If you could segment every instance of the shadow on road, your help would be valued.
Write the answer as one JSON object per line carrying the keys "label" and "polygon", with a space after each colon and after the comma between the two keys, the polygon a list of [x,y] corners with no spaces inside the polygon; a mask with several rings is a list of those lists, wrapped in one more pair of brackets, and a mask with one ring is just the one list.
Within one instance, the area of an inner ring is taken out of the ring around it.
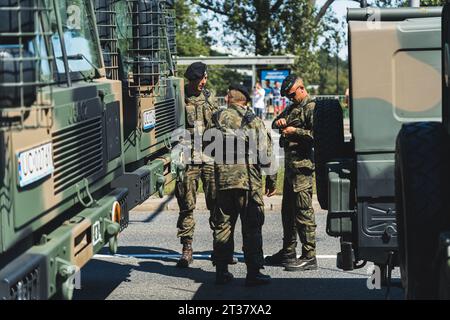
{"label": "shadow on road", "polygon": [[[204,300],[227,299],[231,300],[252,299],[292,300],[317,299],[323,300],[332,299],[385,299],[385,290],[368,290],[366,286],[366,279],[344,278],[273,278],[271,285],[253,288],[244,287],[244,278],[238,278],[226,286],[218,286],[214,284],[215,273],[195,266],[187,269],[180,269],[175,266],[176,259],[153,259],[149,260],[136,260],[136,264],[126,260],[113,261],[93,260],[82,270],[82,290],[75,290],[75,299],[106,299],[119,285],[130,281],[132,271],[141,274],[154,274],[160,276],[158,285],[171,290],[171,296],[161,291],[160,299],[186,299],[186,292],[192,292],[189,296],[193,299]],[[160,248],[128,247],[130,248],[121,248],[121,253],[125,255],[127,251],[135,253],[165,253],[172,254],[177,252]],[[138,297],[146,300],[146,292],[140,287],[141,292],[131,289],[126,292],[132,292],[133,298]],[[390,299],[402,299],[402,291],[397,288],[392,288]],[[191,285],[186,286],[182,279],[190,279],[201,286]],[[129,298],[125,294],[118,297],[122,299]],[[162,263],[162,261],[173,261],[173,264]],[[130,288],[133,284],[124,284]],[[180,296],[173,292],[180,291]],[[314,277],[313,271],[310,277]]]}

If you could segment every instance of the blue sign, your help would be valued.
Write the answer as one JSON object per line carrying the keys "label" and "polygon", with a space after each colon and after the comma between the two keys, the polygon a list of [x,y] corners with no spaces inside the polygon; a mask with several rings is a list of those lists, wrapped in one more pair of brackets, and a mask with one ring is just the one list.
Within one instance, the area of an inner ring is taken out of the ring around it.
{"label": "blue sign", "polygon": [[276,82],[282,83],[286,77],[290,75],[290,70],[284,69],[282,70],[261,70],[261,75],[260,79],[264,86],[266,81],[270,81],[272,86]]}

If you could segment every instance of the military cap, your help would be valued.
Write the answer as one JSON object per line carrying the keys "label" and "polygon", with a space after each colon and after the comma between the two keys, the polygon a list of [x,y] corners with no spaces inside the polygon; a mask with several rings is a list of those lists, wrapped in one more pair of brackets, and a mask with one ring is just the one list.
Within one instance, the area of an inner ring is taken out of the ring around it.
{"label": "military cap", "polygon": [[250,95],[246,87],[242,85],[238,84],[231,84],[228,89],[231,90],[235,90],[241,92],[246,98],[248,103],[251,99]]}
{"label": "military cap", "polygon": [[282,84],[281,89],[281,95],[285,97],[286,96],[287,96],[289,91],[294,85],[299,77],[297,75],[293,74],[292,74],[285,78],[285,79]]}
{"label": "military cap", "polygon": [[207,75],[207,65],[201,62],[193,62],[187,69],[184,75],[188,80],[192,81],[201,79]]}

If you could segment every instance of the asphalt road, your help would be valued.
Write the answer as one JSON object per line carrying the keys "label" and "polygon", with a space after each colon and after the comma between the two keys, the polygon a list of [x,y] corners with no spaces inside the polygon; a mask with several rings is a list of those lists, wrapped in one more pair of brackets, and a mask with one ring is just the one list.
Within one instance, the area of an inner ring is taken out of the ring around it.
{"label": "asphalt road", "polygon": [[[194,248],[197,258],[190,269],[180,269],[175,266],[181,247],[176,236],[176,228],[177,212],[173,211],[150,212],[135,211],[130,214],[130,226],[119,236],[119,256],[109,256],[106,248],[83,268],[81,274],[81,290],[75,290],[75,299],[182,299],[228,299],[232,300],[251,299],[385,299],[386,290],[368,290],[367,285],[367,267],[350,272],[344,272],[336,268],[335,256],[339,247],[338,239],[327,236],[325,232],[326,214],[316,208],[318,254],[319,269],[315,271],[299,272],[287,272],[279,267],[267,267],[264,271],[272,276],[273,280],[270,285],[254,288],[244,287],[245,266],[242,260],[240,226],[236,230],[236,253],[240,258],[240,262],[230,268],[236,278],[230,285],[218,286],[214,284],[214,268],[208,258],[211,253],[212,241],[208,223],[208,215],[205,211],[196,213],[197,224]],[[279,213],[267,213],[263,231],[264,243],[264,251],[265,255],[274,253],[281,247],[281,218]],[[400,288],[391,288],[390,299],[402,299],[403,294]],[[398,279],[398,271],[394,270],[394,277]]]}

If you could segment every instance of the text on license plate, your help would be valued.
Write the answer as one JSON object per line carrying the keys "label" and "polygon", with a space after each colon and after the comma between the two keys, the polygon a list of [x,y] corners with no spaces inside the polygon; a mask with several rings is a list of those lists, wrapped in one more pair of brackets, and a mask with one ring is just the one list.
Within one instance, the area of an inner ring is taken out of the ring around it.
{"label": "text on license plate", "polygon": [[54,169],[52,155],[52,142],[45,144],[18,153],[17,157],[18,165],[19,185],[22,187],[30,184],[39,180],[52,173],[53,173]]}

